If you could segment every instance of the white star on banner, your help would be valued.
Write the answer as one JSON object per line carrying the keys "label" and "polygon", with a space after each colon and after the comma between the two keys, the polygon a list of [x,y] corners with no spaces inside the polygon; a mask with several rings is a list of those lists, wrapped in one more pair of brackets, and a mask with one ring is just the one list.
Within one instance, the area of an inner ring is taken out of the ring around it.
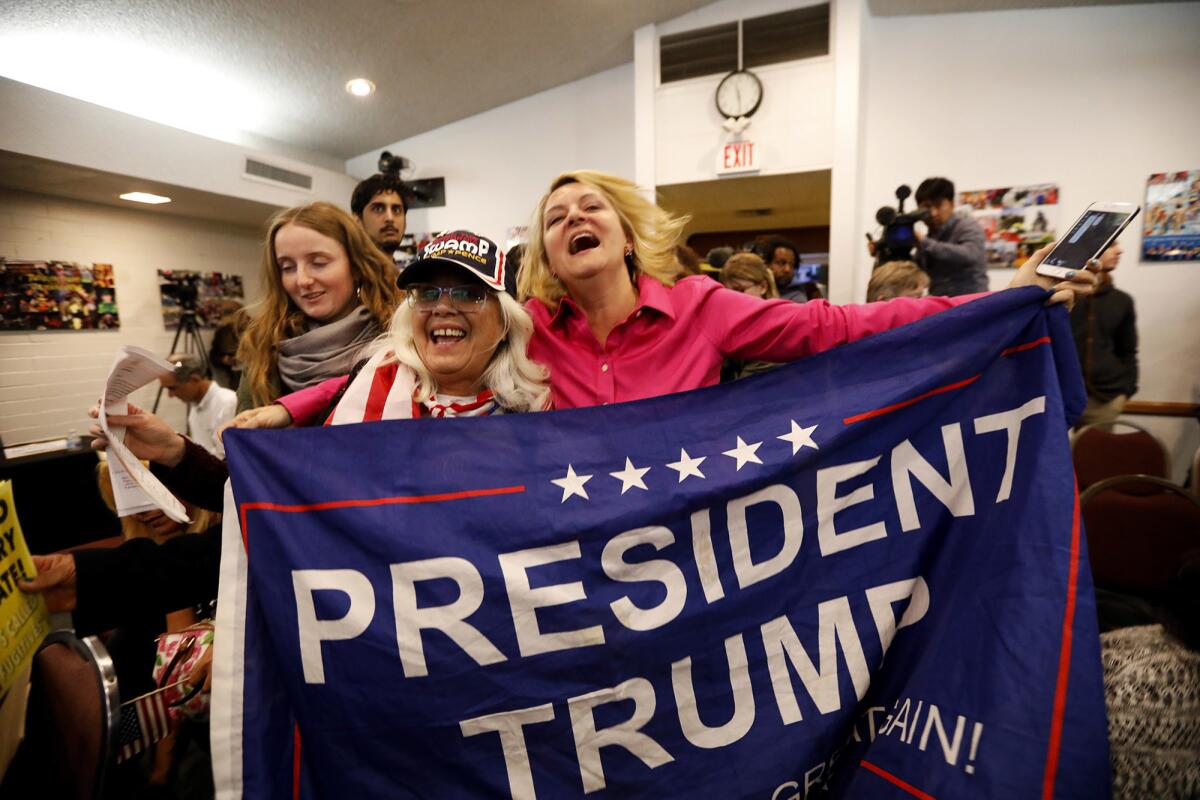
{"label": "white star on banner", "polygon": [[817,425],[815,425],[805,428],[800,427],[795,420],[790,420],[791,428],[790,433],[776,437],[792,444],[792,454],[795,455],[801,449],[805,447],[811,447],[818,450],[818,446],[812,438],[812,432],[816,429]]}
{"label": "white star on banner", "polygon": [[579,475],[574,472],[573,466],[569,464],[565,477],[557,479],[552,479],[551,482],[563,489],[563,494],[561,502],[565,503],[568,498],[572,496],[579,496],[586,500],[590,499],[586,491],[582,486],[594,476],[590,475]]}
{"label": "white star on banner", "polygon": [[613,477],[622,481],[622,486],[621,493],[622,495],[631,488],[639,488],[645,490],[649,490],[642,477],[650,470],[650,467],[640,468],[635,468],[631,461],[627,456],[625,464],[625,469],[621,471],[608,473]]}
{"label": "white star on banner", "polygon": [[682,483],[684,479],[690,476],[694,476],[704,479],[705,477],[699,468],[706,457],[691,458],[685,450],[681,448],[681,453],[680,460],[666,465],[669,468],[676,470],[679,474],[679,478],[678,482]]}
{"label": "white star on banner", "polygon": [[737,439],[737,447],[722,453],[737,460],[736,470],[739,471],[747,463],[754,463],[761,464],[763,463],[756,454],[757,449],[761,446],[762,442],[748,444],[739,436]]}

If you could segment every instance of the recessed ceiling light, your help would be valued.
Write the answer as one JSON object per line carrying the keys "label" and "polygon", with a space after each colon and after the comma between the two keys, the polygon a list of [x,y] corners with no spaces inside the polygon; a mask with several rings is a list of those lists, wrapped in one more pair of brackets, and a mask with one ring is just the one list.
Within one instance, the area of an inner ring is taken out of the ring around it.
{"label": "recessed ceiling light", "polygon": [[120,195],[120,199],[149,204],[161,204],[171,202],[171,198],[144,192],[131,192]]}
{"label": "recessed ceiling light", "polygon": [[370,80],[363,78],[358,78],[348,81],[345,88],[350,94],[360,97],[370,96],[375,90],[375,84]]}

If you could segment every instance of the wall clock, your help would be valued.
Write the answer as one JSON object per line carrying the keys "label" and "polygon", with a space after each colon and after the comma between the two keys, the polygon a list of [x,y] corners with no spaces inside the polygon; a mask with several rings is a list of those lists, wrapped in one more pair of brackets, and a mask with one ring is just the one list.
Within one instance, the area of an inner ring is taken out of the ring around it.
{"label": "wall clock", "polygon": [[715,98],[718,111],[726,118],[733,119],[752,116],[759,108],[763,95],[762,83],[755,74],[747,70],[736,70],[725,76],[717,87]]}

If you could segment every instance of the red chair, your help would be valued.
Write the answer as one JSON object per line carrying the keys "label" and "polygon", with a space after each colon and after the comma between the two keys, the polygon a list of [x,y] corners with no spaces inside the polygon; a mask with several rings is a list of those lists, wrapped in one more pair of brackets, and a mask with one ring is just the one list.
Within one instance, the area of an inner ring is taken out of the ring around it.
{"label": "red chair", "polygon": [[[1120,421],[1110,426],[1085,426],[1072,437],[1071,444],[1072,454],[1079,488],[1084,489],[1107,478],[1124,475],[1145,475],[1168,479],[1169,459],[1166,449],[1159,440],[1146,430],[1131,423]],[[1119,426],[1131,428],[1131,432],[1119,433],[1111,429]]]}
{"label": "red chair", "polygon": [[1155,600],[1162,597],[1170,580],[1190,551],[1200,550],[1200,499],[1171,482],[1153,476],[1131,475],[1106,479],[1088,488],[1080,499],[1094,581],[1098,587]]}

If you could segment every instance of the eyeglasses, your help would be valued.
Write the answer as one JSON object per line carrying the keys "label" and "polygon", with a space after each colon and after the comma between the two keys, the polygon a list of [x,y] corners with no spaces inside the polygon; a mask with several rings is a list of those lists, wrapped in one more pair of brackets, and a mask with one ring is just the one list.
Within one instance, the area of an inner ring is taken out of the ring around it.
{"label": "eyeglasses", "polygon": [[406,289],[408,304],[418,311],[431,311],[438,305],[442,296],[447,296],[453,308],[464,313],[473,313],[479,311],[486,302],[489,290],[482,285],[471,284],[448,287],[426,284],[411,284]]}

